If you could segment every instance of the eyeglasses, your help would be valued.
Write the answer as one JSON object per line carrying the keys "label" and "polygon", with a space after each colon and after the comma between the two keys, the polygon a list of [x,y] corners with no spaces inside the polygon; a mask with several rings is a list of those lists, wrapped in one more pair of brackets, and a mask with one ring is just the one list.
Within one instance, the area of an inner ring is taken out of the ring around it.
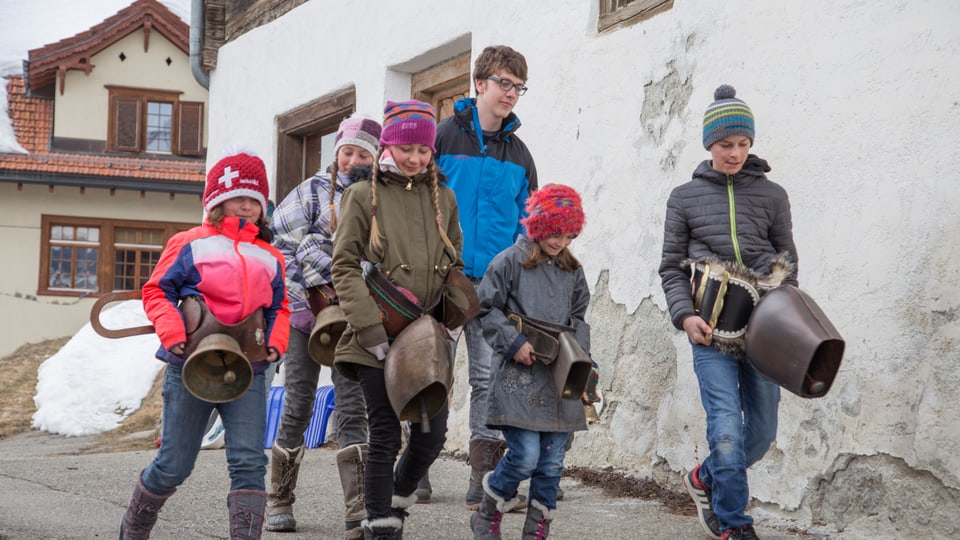
{"label": "eyeglasses", "polygon": [[486,79],[496,82],[499,88],[505,92],[509,92],[511,89],[515,89],[518,96],[523,96],[529,88],[522,84],[516,84],[508,80],[495,76],[490,76]]}

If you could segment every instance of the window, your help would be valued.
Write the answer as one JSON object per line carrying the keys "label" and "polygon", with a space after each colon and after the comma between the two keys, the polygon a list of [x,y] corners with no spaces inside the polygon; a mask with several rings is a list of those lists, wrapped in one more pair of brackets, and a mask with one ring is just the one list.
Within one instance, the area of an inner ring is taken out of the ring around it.
{"label": "window", "polygon": [[177,232],[189,229],[194,224],[139,221],[127,220],[123,221],[44,215],[41,220],[43,238],[41,256],[39,294],[53,294],[68,296],[138,289],[148,280],[159,259],[166,241]]}
{"label": "window", "polygon": [[599,0],[600,7],[598,21],[598,32],[609,31],[628,26],[673,8],[674,0]]}
{"label": "window", "polygon": [[470,77],[470,53],[469,51],[413,74],[411,82],[413,98],[430,103],[438,114],[437,122],[453,114],[456,101],[464,97],[469,97],[471,88]]}
{"label": "window", "polygon": [[171,128],[174,103],[147,101],[147,117],[146,150],[149,152],[154,152],[171,153]]}
{"label": "window", "polygon": [[339,126],[340,122],[355,110],[355,89],[351,87],[317,99],[279,117],[277,122],[278,130],[278,164],[276,197],[278,204],[291,191],[305,179],[333,162],[333,155],[323,155],[322,151],[332,148],[332,138]]}
{"label": "window", "polygon": [[109,123],[107,147],[109,151],[123,152],[171,154],[197,156],[203,154],[203,102],[180,101],[180,92],[174,92],[113,86],[107,86],[109,93]]}

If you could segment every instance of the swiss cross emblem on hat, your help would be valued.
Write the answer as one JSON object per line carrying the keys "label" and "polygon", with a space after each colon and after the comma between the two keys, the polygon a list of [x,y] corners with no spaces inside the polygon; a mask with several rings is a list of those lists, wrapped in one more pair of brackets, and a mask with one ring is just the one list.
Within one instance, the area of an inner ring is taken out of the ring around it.
{"label": "swiss cross emblem on hat", "polygon": [[269,194],[269,186],[264,163],[253,151],[238,151],[228,154],[221,158],[208,172],[203,200],[204,208],[208,212],[225,201],[237,197],[249,197],[258,201],[266,211]]}

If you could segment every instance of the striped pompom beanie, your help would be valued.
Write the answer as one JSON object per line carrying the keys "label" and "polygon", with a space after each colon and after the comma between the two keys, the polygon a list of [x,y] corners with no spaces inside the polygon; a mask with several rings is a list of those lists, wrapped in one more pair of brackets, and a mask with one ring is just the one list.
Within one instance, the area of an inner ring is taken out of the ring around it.
{"label": "striped pompom beanie", "polygon": [[750,108],[741,100],[736,98],[736,91],[731,85],[722,85],[715,90],[714,97],[715,101],[708,107],[704,115],[703,128],[703,147],[708,150],[715,142],[728,136],[737,135],[747,136],[753,145],[755,138],[754,116]]}

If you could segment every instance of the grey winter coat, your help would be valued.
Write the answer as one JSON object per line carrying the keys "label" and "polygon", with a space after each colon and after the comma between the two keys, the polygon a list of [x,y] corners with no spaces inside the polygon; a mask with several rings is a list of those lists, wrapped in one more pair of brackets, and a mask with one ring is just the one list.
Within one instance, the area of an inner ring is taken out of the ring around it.
{"label": "grey winter coat", "polygon": [[539,319],[574,327],[576,340],[586,352],[590,350],[590,327],[583,319],[591,297],[582,268],[572,271],[563,270],[550,260],[530,269],[520,266],[530,255],[532,242],[521,235],[514,244],[497,255],[488,267],[478,288],[481,321],[485,338],[494,351],[491,383],[488,396],[487,426],[493,428],[508,426],[542,432],[569,432],[587,429],[583,405],[579,399],[562,399],[554,384],[551,368],[538,360],[529,366],[516,362],[512,356],[526,340],[506,316],[505,310]]}
{"label": "grey winter coat", "polygon": [[736,262],[763,275],[769,274],[771,262],[781,253],[786,252],[794,264],[794,272],[783,284],[797,285],[796,272],[798,260],[792,232],[792,221],[790,205],[786,191],[764,175],[771,169],[765,160],[750,154],[741,170],[732,177],[712,169],[709,160],[703,161],[694,172],[692,180],[675,188],[669,196],[666,213],[662,257],[659,271],[673,325],[681,330],[683,318],[695,315],[689,273],[683,262],[689,259],[698,260],[711,257],[726,261]]}

